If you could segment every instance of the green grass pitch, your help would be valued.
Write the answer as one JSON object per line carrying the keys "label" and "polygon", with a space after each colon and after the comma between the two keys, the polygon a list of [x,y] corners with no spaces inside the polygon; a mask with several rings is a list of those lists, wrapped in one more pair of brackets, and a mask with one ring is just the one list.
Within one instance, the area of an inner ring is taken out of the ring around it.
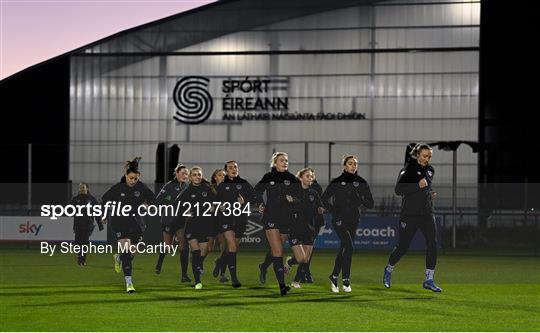
{"label": "green grass pitch", "polygon": [[312,265],[315,283],[294,290],[286,297],[280,297],[273,271],[269,270],[267,285],[259,285],[257,263],[264,257],[262,252],[240,252],[238,266],[240,279],[244,286],[237,290],[219,283],[211,275],[215,254],[210,254],[205,263],[204,290],[196,290],[178,282],[178,257],[166,257],[162,274],[158,276],[154,274],[155,255],[137,255],[134,264],[134,282],[137,292],[133,294],[125,293],[122,274],[116,274],[112,268],[112,255],[89,255],[87,267],[78,267],[72,255],[57,255],[50,257],[39,254],[38,248],[18,249],[5,247],[0,249],[0,331],[540,331],[540,261],[539,257],[475,256],[443,255],[439,257],[436,280],[444,290],[440,295],[421,288],[424,259],[420,254],[407,254],[393,273],[393,287],[386,291],[381,283],[381,274],[388,254],[355,252],[352,270],[352,294],[331,294],[327,277],[333,264],[333,252],[316,253]]}

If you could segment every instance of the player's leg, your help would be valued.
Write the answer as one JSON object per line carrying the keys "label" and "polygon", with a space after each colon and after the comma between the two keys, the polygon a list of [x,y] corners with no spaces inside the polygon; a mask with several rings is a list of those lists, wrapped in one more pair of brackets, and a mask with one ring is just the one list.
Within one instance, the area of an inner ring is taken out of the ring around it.
{"label": "player's leg", "polygon": [[208,237],[208,239],[206,252],[206,256],[213,252],[215,241],[215,237],[213,236],[212,236]]}
{"label": "player's leg", "polygon": [[200,263],[201,275],[204,271],[204,261],[206,258],[210,250],[208,245],[209,243],[209,238],[205,236],[200,236],[199,239],[200,239],[199,244],[201,251],[201,256]]}
{"label": "player's leg", "polygon": [[343,255],[342,278],[343,288],[344,292],[351,292],[352,290],[350,283],[350,274],[352,262],[352,258],[354,249],[354,239],[356,232],[358,221],[348,221],[346,224],[345,237],[342,241],[342,247],[344,248]]}
{"label": "player's leg", "polygon": [[[297,244],[293,246],[291,246],[291,247],[295,260],[299,265],[294,279],[291,285],[295,288],[300,288],[300,280],[304,273],[305,262],[307,261],[307,257],[304,249],[302,245],[301,244]],[[289,268],[290,270],[290,266],[289,264]]]}
{"label": "player's leg", "polygon": [[191,250],[192,262],[192,271],[194,278],[195,282],[194,289],[202,289],[201,276],[201,249],[198,240],[195,238],[191,238],[191,234],[187,233],[186,235],[188,239],[189,246]]}
{"label": "player's leg", "polygon": [[346,250],[345,248],[349,241],[350,236],[345,225],[345,221],[341,220],[337,220],[332,222],[334,230],[340,240],[340,246],[338,252],[334,261],[334,266],[331,274],[329,278],[331,282],[331,291],[335,293],[339,292],[338,283],[338,279],[343,267],[343,260],[344,254]]}
{"label": "player's leg", "polygon": [[132,243],[131,239],[125,234],[118,239],[118,243],[120,247],[120,253],[119,255],[126,285],[126,291],[129,293],[133,293],[135,290],[133,286],[132,275],[132,258],[133,260],[132,254],[130,250]]}
{"label": "player's leg", "polygon": [[271,249],[272,261],[273,266],[276,278],[279,284],[281,296],[285,296],[290,288],[285,285],[284,275],[283,256],[283,242],[282,237],[280,231],[276,228],[272,228],[265,231],[267,239]]}
{"label": "player's leg", "polygon": [[224,231],[222,229],[217,237],[219,245],[220,251],[220,256],[216,259],[213,274],[214,277],[219,277],[220,282],[224,283],[229,281],[225,274],[227,266],[227,242],[224,235]]}
{"label": "player's leg", "polygon": [[222,284],[229,281],[225,274],[228,263],[228,253],[227,255],[228,242],[225,237],[225,232],[233,230],[231,223],[233,222],[230,218],[226,217],[222,217],[219,232],[217,237],[219,244],[221,253],[219,257],[216,259],[213,274],[214,278],[219,276],[219,280]]}
{"label": "player's leg", "polygon": [[[172,231],[170,226],[164,226],[162,227],[163,233],[162,231],[163,239],[163,244],[168,245],[172,245],[173,237]],[[155,272],[156,274],[160,274],[162,269],[162,265],[165,258],[167,254],[167,252],[161,252],[159,255],[158,260],[155,267]]]}
{"label": "player's leg", "polygon": [[[88,229],[84,231],[82,241],[82,245],[87,245],[87,247],[90,243],[90,241],[89,240],[93,230],[92,228],[88,228]],[[82,253],[81,258],[82,259],[81,261],[83,266],[86,266],[87,253]]]}
{"label": "player's leg", "polygon": [[[308,273],[309,266],[309,262],[311,259],[312,250],[314,242],[314,236],[312,230],[307,227],[301,234],[300,239],[301,245],[302,243],[302,248],[305,254],[304,262],[299,264],[299,268],[297,271],[297,278],[294,279],[301,282],[306,282]],[[313,278],[309,277],[311,282]]]}
{"label": "player's leg", "polygon": [[412,219],[402,219],[399,223],[399,231],[398,242],[391,253],[389,257],[388,262],[384,270],[383,279],[383,285],[387,288],[391,288],[391,275],[394,269],[394,267],[408,250],[411,242],[418,228],[418,223]]}
{"label": "player's leg", "polygon": [[224,260],[227,264],[231,277],[232,286],[235,288],[241,287],[241,284],[238,279],[237,274],[237,249],[236,236],[234,230],[228,230],[223,233],[226,241],[227,247],[226,255]]}
{"label": "player's leg", "polygon": [[288,238],[289,245],[293,253],[293,256],[288,256],[285,260],[285,273],[288,274],[294,265],[297,265],[305,261],[305,254],[302,247],[301,236],[297,231],[292,231]]}
{"label": "player's leg", "polygon": [[[78,246],[81,246],[83,242],[83,230],[80,229],[82,228],[76,228],[75,231],[74,244]],[[80,251],[78,251],[76,252],[77,258],[77,264],[80,266],[82,266],[82,256]]]}
{"label": "player's leg", "polygon": [[302,244],[306,257],[306,261],[302,264],[299,265],[299,269],[301,266],[301,274],[303,275],[298,276],[300,282],[304,281],[307,283],[312,283],[313,281],[311,274],[309,270],[310,261],[311,261],[313,247],[312,243],[308,243],[306,244]]}
{"label": "player's leg", "polygon": [[436,229],[436,225],[435,220],[433,216],[429,216],[422,219],[419,225],[419,227],[425,239],[426,245],[426,265],[425,278],[423,283],[423,287],[427,289],[431,290],[435,292],[440,292],[443,290],[435,284],[434,280],[434,276],[435,268],[437,260],[437,250]]}
{"label": "player's leg", "polygon": [[305,282],[308,283],[313,283],[313,277],[310,269],[311,265],[311,259],[312,261],[314,247],[315,241],[318,235],[318,231],[316,230],[312,230],[311,238],[311,242],[309,254],[309,258],[305,268]]}
{"label": "player's leg", "polygon": [[224,258],[224,251],[223,240],[224,242],[223,233],[221,229],[220,229],[218,234],[216,236],[217,241],[219,248],[219,254],[215,260],[214,263],[214,268],[212,272],[213,277],[218,277],[221,271],[222,265]]}
{"label": "player's leg", "polygon": [[[266,277],[267,271],[270,265],[272,265],[273,261],[272,251],[271,248],[266,252],[263,262],[258,265],[259,269],[259,280],[262,285],[266,282]],[[274,224],[266,222],[265,225],[265,229],[272,230],[270,226]]]}
{"label": "player's leg", "polygon": [[179,245],[180,250],[179,261],[180,259],[181,277],[181,282],[192,282],[188,275],[189,256],[190,252],[189,248],[185,234],[185,228],[181,228],[176,231],[176,239]]}

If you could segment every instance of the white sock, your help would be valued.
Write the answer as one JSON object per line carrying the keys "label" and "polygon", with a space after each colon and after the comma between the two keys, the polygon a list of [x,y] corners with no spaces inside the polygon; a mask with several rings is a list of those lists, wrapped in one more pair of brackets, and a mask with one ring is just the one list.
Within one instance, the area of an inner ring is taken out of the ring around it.
{"label": "white sock", "polygon": [[426,282],[428,280],[433,280],[434,274],[434,270],[432,269],[426,269],[425,278]]}
{"label": "white sock", "polygon": [[131,284],[132,282],[132,277],[130,276],[125,276],[125,280],[126,284]]}
{"label": "white sock", "polygon": [[390,273],[392,273],[394,269],[394,266],[390,265],[389,263],[386,267],[386,271]]}

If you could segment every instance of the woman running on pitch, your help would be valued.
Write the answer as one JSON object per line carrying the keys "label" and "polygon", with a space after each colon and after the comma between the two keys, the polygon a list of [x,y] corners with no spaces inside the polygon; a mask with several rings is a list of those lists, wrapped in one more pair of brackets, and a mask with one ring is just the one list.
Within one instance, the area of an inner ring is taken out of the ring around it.
{"label": "woman running on pitch", "polygon": [[[312,228],[313,236],[313,246],[311,250],[310,256],[305,266],[305,274],[301,277],[300,282],[305,283],[313,283],[313,278],[312,274],[310,270],[310,266],[313,255],[314,245],[317,238],[321,229],[325,225],[324,214],[316,214],[312,224],[313,230]],[[311,168],[313,175],[313,184],[309,187],[316,191],[320,198],[323,192],[322,186],[318,183],[316,179],[316,175],[315,171]]]}
{"label": "woman running on pitch", "polygon": [[256,194],[257,202],[263,202],[262,195],[266,192],[266,204],[260,204],[259,211],[263,213],[262,222],[264,226],[267,239],[271,249],[269,253],[266,255],[265,262],[259,265],[261,283],[266,274],[266,270],[272,263],[279,286],[281,295],[284,296],[291,288],[285,284],[284,278],[285,270],[283,263],[283,244],[287,237],[290,231],[292,216],[292,205],[299,200],[302,194],[302,190],[298,180],[293,174],[288,171],[288,155],[283,152],[277,152],[273,154],[271,161],[271,171],[265,174],[254,188]]}
{"label": "woman running on pitch", "polygon": [[208,240],[208,234],[210,234],[208,219],[213,219],[213,207],[212,203],[215,198],[208,181],[203,178],[203,172],[201,167],[196,166],[191,169],[189,174],[190,184],[186,190],[178,196],[176,201],[180,201],[181,207],[180,209],[181,213],[187,215],[185,230],[185,235],[191,250],[192,260],[192,270],[195,280],[194,289],[202,289],[201,275],[203,271],[203,259],[206,255]]}
{"label": "woman running on pitch", "polygon": [[[89,245],[89,239],[94,229],[94,222],[95,220],[100,231],[104,228],[99,218],[95,218],[82,213],[83,216],[75,216],[74,219],[73,229],[75,236],[74,243],[77,245]],[[76,206],[97,205],[98,203],[96,199],[90,194],[88,184],[81,182],[78,187],[78,195],[72,198],[70,204]],[[86,266],[86,253],[77,253],[77,263],[81,266]]]}
{"label": "woman running on pitch", "polygon": [[434,175],[434,169],[429,163],[432,156],[432,148],[426,144],[417,144],[410,152],[411,158],[400,172],[395,189],[396,195],[402,196],[402,203],[400,216],[399,237],[398,242],[390,256],[383,277],[383,283],[386,288],[391,288],[391,275],[395,266],[407,251],[417,230],[420,229],[426,241],[426,268],[423,288],[436,292],[443,292],[434,282],[434,274],[437,258],[437,246],[435,218],[433,208],[433,200],[437,194],[431,189]]}
{"label": "woman running on pitch", "polygon": [[298,203],[293,206],[293,221],[291,225],[291,232],[289,236],[289,243],[295,257],[287,257],[285,268],[289,270],[292,265],[299,264],[296,274],[291,286],[295,288],[301,288],[300,281],[306,276],[306,270],[313,248],[316,217],[324,212],[323,206],[319,194],[311,187],[313,182],[314,174],[313,169],[309,168],[305,168],[298,171],[297,176],[301,183],[302,189],[302,194]]}
{"label": "woman running on pitch", "polygon": [[[225,266],[221,265],[221,260],[224,255],[226,251],[226,241],[223,233],[221,229],[222,214],[219,210],[214,218],[212,225],[212,231],[208,243],[208,254],[213,250],[215,239],[217,238],[220,250],[218,258],[216,258],[215,262],[215,266],[213,272],[213,277],[220,277],[219,280],[222,283],[228,282],[229,280],[225,275]],[[211,177],[211,183],[210,185],[214,194],[217,195],[218,191],[219,184],[223,183],[225,176],[225,169],[216,169],[213,173]]]}
{"label": "woman running on pitch", "polygon": [[221,203],[221,229],[226,241],[226,250],[216,264],[214,271],[214,277],[219,270],[224,271],[225,264],[229,269],[233,287],[237,288],[241,286],[237,276],[236,266],[237,258],[237,251],[242,237],[246,229],[248,213],[250,205],[254,198],[254,189],[247,181],[239,176],[239,171],[237,161],[229,161],[225,163],[226,176],[223,182],[218,187],[217,201]]}
{"label": "woman running on pitch", "polygon": [[142,241],[142,236],[146,226],[141,216],[137,215],[139,206],[151,204],[154,202],[154,193],[144,184],[139,180],[141,175],[138,168],[139,166],[140,156],[131,161],[127,161],[125,167],[125,172],[120,182],[112,186],[102,197],[102,204],[105,205],[109,202],[119,203],[123,206],[131,205],[131,212],[125,216],[110,215],[111,227],[116,238],[121,251],[114,256],[115,262],[115,269],[118,273],[123,269],[126,286],[126,292],[131,293],[135,292],[132,279],[132,264],[134,253],[129,251],[130,245],[135,245]]}
{"label": "woman running on pitch", "polygon": [[[173,244],[173,238],[176,238],[180,248],[180,252],[181,282],[192,282],[187,273],[189,254],[189,250],[187,246],[187,241],[185,237],[185,218],[182,213],[177,216],[161,216],[161,224],[163,236],[163,242],[168,245]],[[189,169],[182,164],[178,164],[174,171],[175,178],[167,183],[163,187],[156,197],[156,202],[161,205],[173,205],[175,200],[182,192],[186,190],[189,185],[188,181]],[[160,253],[155,269],[156,274],[161,274],[162,266],[166,253]]]}
{"label": "woman running on pitch", "polygon": [[325,206],[332,215],[332,224],[341,242],[339,251],[336,257],[333,271],[329,277],[331,284],[331,290],[335,293],[339,293],[338,282],[339,273],[342,274],[343,292],[351,292],[350,275],[353,251],[354,249],[354,239],[360,215],[359,208],[362,206],[369,208],[373,207],[374,203],[370,189],[366,180],[357,174],[358,166],[358,161],[356,156],[352,155],[344,155],[342,160],[343,168],[342,174],[338,177],[332,180],[323,194],[322,199]]}

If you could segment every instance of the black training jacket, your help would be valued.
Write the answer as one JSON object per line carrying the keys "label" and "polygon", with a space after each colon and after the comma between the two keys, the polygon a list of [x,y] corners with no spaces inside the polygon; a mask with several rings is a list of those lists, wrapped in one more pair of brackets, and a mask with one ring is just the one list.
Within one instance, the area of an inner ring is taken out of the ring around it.
{"label": "black training jacket", "polygon": [[[244,203],[241,207],[242,211],[244,211],[244,207],[249,203],[253,206],[255,199],[255,193],[254,189],[248,181],[238,176],[232,179],[226,176],[223,182],[218,185],[217,192],[217,197],[216,201],[223,203],[226,202],[230,203],[231,205],[230,209],[233,210],[233,204],[238,201],[239,194],[243,197]],[[229,217],[233,219],[237,220],[247,221],[247,214],[241,212],[240,216],[234,216],[232,213]],[[250,211],[255,212],[258,208],[250,205]]]}
{"label": "black training jacket", "polygon": [[[215,195],[211,187],[207,183],[203,183],[197,186],[190,184],[187,189],[180,194],[176,200],[182,202],[178,213],[183,215],[189,208],[190,206],[183,204],[188,201],[191,205],[191,216],[190,218],[192,222],[199,223],[213,217],[215,212],[209,210],[209,205],[204,203],[208,203],[212,204],[215,200]],[[199,204],[198,212],[195,204]],[[205,213],[211,216],[204,216]]]}
{"label": "black training jacket", "polygon": [[[160,205],[174,205],[173,210],[176,210],[176,206],[174,206],[176,198],[184,191],[188,188],[189,184],[188,182],[181,183],[175,178],[164,185],[160,191],[157,195],[155,199],[156,203]],[[178,221],[183,219],[183,215],[178,213],[178,216],[173,216],[173,214],[170,214],[170,208],[167,214],[165,212],[161,218],[161,222],[165,225],[171,225],[174,221]]]}
{"label": "black training jacket", "polygon": [[[89,217],[87,214],[86,207],[82,211],[82,216],[76,216],[75,215],[73,229],[75,233],[78,230],[94,230],[94,220],[97,224],[100,231],[104,228],[100,218],[98,217],[96,218],[91,215]],[[73,205],[78,206],[80,205],[85,206],[89,204],[93,206],[98,204],[97,200],[90,194],[78,194],[72,198],[70,204]],[[90,211],[92,212],[92,207]]]}
{"label": "black training jacket", "polygon": [[317,191],[311,187],[306,189],[302,189],[300,200],[293,205],[294,222],[292,226],[292,230],[300,233],[308,228],[313,231],[317,231],[324,224],[324,220],[317,218],[321,216],[318,212],[318,208],[324,206],[320,197]]}
{"label": "black training jacket", "polygon": [[270,222],[283,225],[290,225],[292,215],[291,212],[292,204],[286,200],[286,195],[290,195],[297,202],[301,195],[301,186],[298,179],[294,175],[288,171],[280,172],[273,168],[272,170],[264,175],[260,181],[254,187],[256,199],[256,203],[263,203],[262,195],[265,191],[267,198],[262,220],[262,223]]}
{"label": "black training jacket", "polygon": [[322,200],[326,208],[332,215],[334,221],[344,219],[353,222],[357,222],[360,215],[359,208],[363,206],[371,209],[374,205],[374,201],[367,181],[361,177],[356,173],[352,174],[344,171],[340,176],[332,180],[326,189],[322,196]]}
{"label": "black training jacket", "polygon": [[[138,206],[145,204],[154,204],[154,193],[143,183],[139,181],[133,187],[129,187],[125,182],[120,182],[112,186],[102,197],[102,204],[104,205],[110,201],[120,202],[122,206],[127,205],[131,205],[131,212],[126,216],[111,216],[110,212],[107,216],[111,222],[111,226],[115,229],[116,227],[121,228],[128,227],[133,224],[138,224],[142,231],[144,231],[146,227],[141,217],[137,215]],[[135,217],[131,215],[135,213]]]}
{"label": "black training jacket", "polygon": [[[401,217],[409,217],[430,215],[433,214],[433,205],[431,193],[432,191],[432,184],[434,173],[434,168],[430,165],[424,167],[417,163],[416,159],[411,159],[400,172],[395,188],[396,195],[402,196]],[[420,188],[418,182],[424,178],[426,179],[428,186]]]}

